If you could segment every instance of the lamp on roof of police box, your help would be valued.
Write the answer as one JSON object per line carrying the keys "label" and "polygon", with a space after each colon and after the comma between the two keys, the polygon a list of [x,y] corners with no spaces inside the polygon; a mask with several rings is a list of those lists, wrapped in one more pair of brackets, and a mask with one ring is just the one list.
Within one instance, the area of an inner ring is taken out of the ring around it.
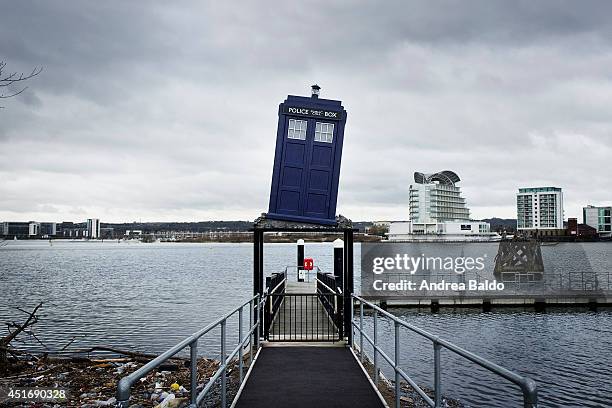
{"label": "lamp on roof of police box", "polygon": [[320,93],[320,89],[322,88],[316,84],[315,84],[311,86],[312,96],[314,98],[318,98]]}
{"label": "lamp on roof of police box", "polygon": [[331,225],[336,223],[335,216],[340,168],[346,118],[346,111],[342,105],[341,101],[319,98],[321,88],[316,84],[311,86],[311,97],[289,95],[279,106],[276,145],[268,214],[268,218],[291,221]]}

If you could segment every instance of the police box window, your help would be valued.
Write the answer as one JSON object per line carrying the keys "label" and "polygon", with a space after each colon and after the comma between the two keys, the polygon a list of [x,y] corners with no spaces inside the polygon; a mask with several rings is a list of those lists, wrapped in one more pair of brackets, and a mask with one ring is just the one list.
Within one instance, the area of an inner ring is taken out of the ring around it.
{"label": "police box window", "polygon": [[289,119],[288,138],[293,139],[305,140],[306,138],[307,121],[294,119]]}
{"label": "police box window", "polygon": [[330,123],[326,123],[316,122],[315,133],[314,141],[321,142],[332,143],[333,139],[334,124]]}

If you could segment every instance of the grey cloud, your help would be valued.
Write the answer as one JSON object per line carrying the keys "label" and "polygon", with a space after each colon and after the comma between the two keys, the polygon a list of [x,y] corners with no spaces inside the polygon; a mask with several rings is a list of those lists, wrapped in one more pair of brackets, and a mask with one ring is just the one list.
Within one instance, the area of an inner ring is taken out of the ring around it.
{"label": "grey cloud", "polygon": [[288,94],[306,94],[309,83],[320,82],[324,97],[342,99],[349,113],[338,210],[353,218],[407,218],[407,191],[413,172],[450,168],[459,172],[474,217],[513,216],[515,189],[530,183],[554,184],[566,188],[567,215],[579,216],[579,207],[588,203],[610,203],[612,198],[603,186],[610,185],[612,133],[611,107],[612,27],[608,22],[612,4],[605,1],[454,1],[436,2],[254,2],[68,2],[24,1],[10,5],[0,17],[0,50],[12,69],[25,71],[42,64],[44,73],[30,81],[27,93],[6,102],[0,118],[0,219],[44,217],[69,219],[89,212],[113,222],[134,219],[253,218],[267,207],[278,104]]}

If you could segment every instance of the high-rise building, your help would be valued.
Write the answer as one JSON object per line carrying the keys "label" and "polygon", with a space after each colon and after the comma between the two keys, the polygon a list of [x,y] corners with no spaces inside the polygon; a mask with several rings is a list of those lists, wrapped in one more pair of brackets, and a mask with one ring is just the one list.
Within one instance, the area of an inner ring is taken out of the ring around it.
{"label": "high-rise building", "polygon": [[532,188],[520,188],[517,194],[517,230],[542,230],[553,229],[562,230],[564,227],[563,219],[564,219],[563,194],[562,189],[557,187],[536,187]]}
{"label": "high-rise building", "polygon": [[470,212],[466,205],[466,200],[462,197],[460,188],[456,185],[460,180],[459,176],[453,171],[446,170],[437,173],[427,174],[415,172],[414,177],[415,184],[409,186],[409,198],[410,222],[394,222],[390,224],[388,236],[389,240],[414,242],[483,241],[496,241],[502,239],[499,235],[490,231],[490,224],[482,221],[475,221],[470,219]]}
{"label": "high-rise building", "polygon": [[598,206],[587,205],[589,206],[583,208],[583,223],[596,229],[600,237],[612,237],[612,206],[596,207]]}
{"label": "high-rise building", "polygon": [[415,223],[432,223],[450,221],[470,221],[470,213],[466,205],[465,199],[461,195],[460,188],[455,184],[461,180],[456,173],[451,171],[446,170],[438,173],[426,174],[415,172],[414,179],[416,184],[410,185],[409,196],[410,220]]}
{"label": "high-rise building", "polygon": [[100,238],[100,220],[98,219],[88,219],[87,222],[87,237],[91,239],[96,239]]}

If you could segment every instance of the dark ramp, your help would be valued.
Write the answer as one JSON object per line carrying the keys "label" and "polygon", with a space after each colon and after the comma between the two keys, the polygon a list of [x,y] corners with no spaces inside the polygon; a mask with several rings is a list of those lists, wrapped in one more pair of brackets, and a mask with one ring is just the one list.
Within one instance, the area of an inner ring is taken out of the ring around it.
{"label": "dark ramp", "polygon": [[363,407],[371,408],[384,407],[369,381],[348,348],[342,347],[263,347],[237,403],[236,408],[271,408],[276,407],[299,408],[358,408]]}

